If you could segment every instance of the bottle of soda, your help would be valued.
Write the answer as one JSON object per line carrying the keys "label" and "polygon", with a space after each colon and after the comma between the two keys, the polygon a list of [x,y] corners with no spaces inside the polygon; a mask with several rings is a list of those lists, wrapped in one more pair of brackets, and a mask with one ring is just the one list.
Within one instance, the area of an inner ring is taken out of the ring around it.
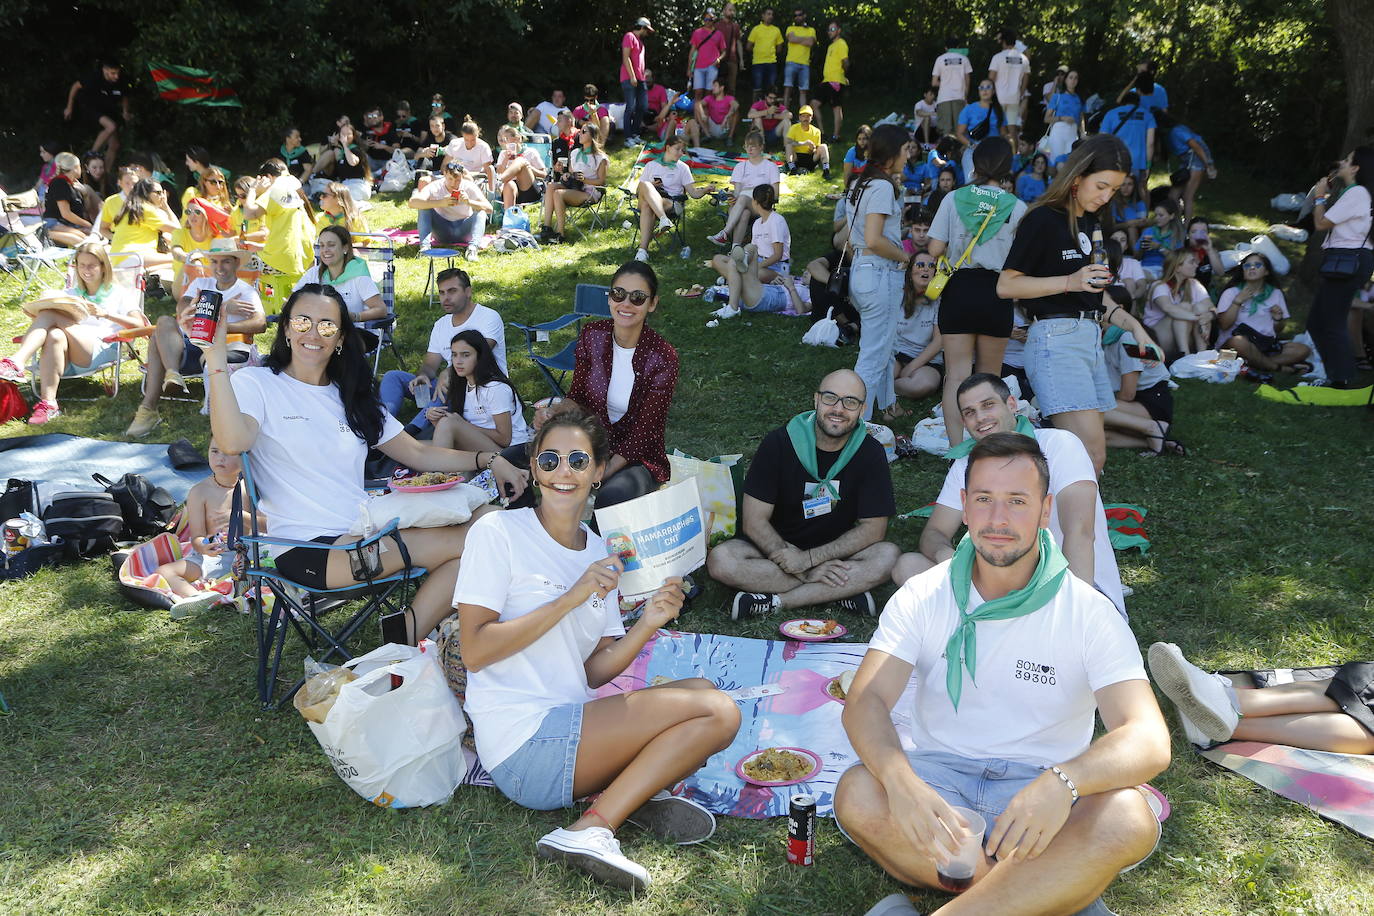
{"label": "bottle of soda", "polygon": [[[1094,227],[1092,235],[1090,262],[1095,265],[1108,266],[1108,257],[1104,245],[1101,227]],[[1090,281],[1095,286],[1101,288],[1110,284],[1108,279]]]}

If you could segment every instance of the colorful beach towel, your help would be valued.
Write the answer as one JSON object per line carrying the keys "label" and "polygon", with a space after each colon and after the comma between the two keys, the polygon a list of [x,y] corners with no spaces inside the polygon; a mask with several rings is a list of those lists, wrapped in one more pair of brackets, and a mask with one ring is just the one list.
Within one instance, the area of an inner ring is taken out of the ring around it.
{"label": "colorful beach towel", "polygon": [[1108,535],[1114,550],[1127,550],[1138,546],[1142,555],[1148,553],[1150,546],[1150,540],[1143,526],[1144,518],[1148,511],[1143,507],[1131,504],[1111,504],[1104,507],[1108,523]]}
{"label": "colorful beach towel", "polygon": [[1366,837],[1374,839],[1374,759],[1364,756],[1322,752],[1254,742],[1234,741],[1200,752],[1203,757],[1218,765],[1237,773],[1285,798],[1306,806],[1325,818],[1340,824]]}

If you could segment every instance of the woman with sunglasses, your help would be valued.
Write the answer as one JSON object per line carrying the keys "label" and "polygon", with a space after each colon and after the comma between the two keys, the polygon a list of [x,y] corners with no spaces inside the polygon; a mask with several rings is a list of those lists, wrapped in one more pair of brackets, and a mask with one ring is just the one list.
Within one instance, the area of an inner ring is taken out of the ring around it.
{"label": "woman with sunglasses", "polygon": [[607,430],[611,450],[594,503],[599,509],[645,495],[670,478],[665,444],[666,424],[678,376],[678,352],[645,322],[659,304],[657,276],[651,267],[637,260],[622,265],[612,277],[608,300],[612,318],[585,324],[576,344],[574,374],[567,398],[598,418]]}
{"label": "woman with sunglasses", "polygon": [[181,226],[168,206],[166,190],[156,179],[141,179],[133,187],[111,222],[112,230],[111,250],[121,252],[136,252],[142,256],[145,269],[170,265],[174,261],[170,252],[159,252],[158,238],[164,233],[171,233]]}
{"label": "woman with sunglasses", "polygon": [[[204,356],[212,432],[221,450],[230,455],[253,451],[253,468],[260,490],[260,508],[267,517],[273,537],[330,544],[351,544],[361,538],[347,533],[367,496],[363,488],[365,460],[372,446],[410,469],[466,472],[490,468],[502,490],[512,499],[524,490],[526,475],[502,459],[496,450],[452,451],[415,441],[384,409],[358,333],[340,294],[333,287],[311,284],[294,291],[283,308],[281,328],[262,367],[243,368],[228,376],[224,321]],[[400,536],[413,563],[429,571],[415,595],[410,613],[383,619],[384,638],[412,644],[452,611],[453,590],[468,525],[401,530]],[[288,579],[312,589],[348,587],[355,583],[348,551],[299,546],[275,555],[276,568]],[[397,572],[403,563],[399,550],[385,548],[380,554],[382,576]]]}
{"label": "woman with sunglasses", "polygon": [[943,378],[942,342],[938,324],[939,301],[929,299],[925,293],[935,271],[936,257],[925,251],[916,251],[906,268],[902,309],[903,317],[898,321],[894,365],[894,387],[898,396],[914,399],[924,398],[940,388]]}
{"label": "woman with sunglasses", "polygon": [[1246,254],[1234,272],[1230,283],[1221,293],[1216,306],[1217,343],[1219,347],[1234,349],[1245,361],[1249,377],[1264,380],[1260,375],[1279,370],[1296,371],[1299,365],[1310,367],[1305,361],[1312,350],[1301,342],[1279,340],[1280,324],[1291,316],[1284,295],[1278,286],[1270,261],[1265,255],[1253,251]]}
{"label": "woman with sunglasses", "polygon": [[539,238],[541,242],[563,243],[565,239],[566,213],[568,207],[594,206],[601,198],[605,188],[609,161],[600,142],[601,133],[597,124],[590,121],[581,125],[577,134],[578,147],[571,151],[562,169],[555,163],[558,180],[547,186],[543,204],[543,225]]}
{"label": "woman with sunglasses", "polygon": [[321,194],[319,201],[319,210],[315,216],[315,226],[318,231],[330,226],[338,226],[350,232],[367,232],[368,228],[365,219],[347,186],[340,182],[330,182]]}
{"label": "woman with sunglasses", "polygon": [[192,197],[183,208],[183,226],[172,232],[169,243],[172,256],[177,265],[173,286],[175,299],[179,299],[189,280],[186,275],[187,264],[211,248],[216,238],[231,235],[228,211],[219,209],[203,198]]}
{"label": "woman with sunglasses", "polygon": [[961,158],[961,166],[965,175],[972,175],[974,171],[972,158],[974,149],[985,139],[999,135],[1004,122],[1001,106],[997,102],[994,85],[991,80],[985,79],[979,82],[977,101],[964,107],[960,113],[956,127],[956,138],[963,147]]}
{"label": "woman with sunglasses", "polygon": [[623,563],[581,520],[583,508],[615,457],[603,426],[593,414],[566,407],[546,421],[533,441],[534,477],[540,495],[539,506],[487,514],[472,525],[453,597],[458,609],[463,662],[469,673],[464,707],[473,723],[478,752],[502,794],[524,807],[539,810],[569,808],[577,798],[601,793],[573,823],[540,838],[537,853],[584,870],[602,883],[641,892],[650,885],[648,870],[624,856],[614,832],[628,821],[668,842],[692,845],[714,833],[714,817],[699,804],[666,791],[734,740],[740,721],[737,705],[705,678],[692,678],[596,699],[592,691],[623,673],[658,629],[676,618],[683,604],[682,579],[671,577],[647,599],[642,616],[627,632],[620,618],[617,586]]}

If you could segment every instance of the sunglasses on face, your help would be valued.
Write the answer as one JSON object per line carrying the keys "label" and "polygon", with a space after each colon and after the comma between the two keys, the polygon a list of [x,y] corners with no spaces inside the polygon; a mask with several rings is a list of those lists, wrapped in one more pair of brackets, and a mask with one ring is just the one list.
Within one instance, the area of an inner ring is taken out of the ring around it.
{"label": "sunglasses on face", "polygon": [[224,186],[226,183],[224,179],[214,178],[209,178],[205,180],[205,184],[210,185],[215,185]]}
{"label": "sunglasses on face", "polygon": [[838,404],[842,405],[845,410],[854,411],[862,408],[864,404],[864,400],[853,396],[841,396],[833,392],[827,391],[819,391],[817,394],[822,405],[831,406]]}
{"label": "sunglasses on face", "polygon": [[591,466],[592,458],[588,453],[582,450],[574,450],[564,456],[552,450],[543,450],[535,458],[537,466],[546,473],[550,473],[556,470],[562,461],[566,460],[570,469],[576,472],[584,472]]}
{"label": "sunglasses on face", "polygon": [[987,84],[978,86],[979,91],[991,91],[994,87],[991,85],[985,85]]}
{"label": "sunglasses on face", "polygon": [[619,303],[624,302],[627,298],[634,306],[643,306],[650,300],[650,294],[641,290],[628,291],[621,287],[617,287],[610,288],[609,295],[610,300]]}
{"label": "sunglasses on face", "polygon": [[1247,262],[1242,265],[1243,270],[1255,270],[1262,269],[1264,266],[1262,262]]}
{"label": "sunglasses on face", "polygon": [[289,325],[291,330],[299,334],[306,334],[313,327],[321,338],[331,339],[338,335],[339,331],[338,323],[328,318],[314,320],[305,315],[293,315],[290,320]]}

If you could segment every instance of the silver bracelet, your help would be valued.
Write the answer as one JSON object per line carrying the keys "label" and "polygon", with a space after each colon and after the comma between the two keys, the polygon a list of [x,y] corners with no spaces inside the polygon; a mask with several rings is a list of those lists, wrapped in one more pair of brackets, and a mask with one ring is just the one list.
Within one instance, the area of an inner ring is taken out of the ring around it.
{"label": "silver bracelet", "polygon": [[1080,797],[1078,789],[1073,780],[1068,776],[1057,766],[1051,766],[1050,770],[1062,781],[1071,793],[1071,807],[1076,804]]}

